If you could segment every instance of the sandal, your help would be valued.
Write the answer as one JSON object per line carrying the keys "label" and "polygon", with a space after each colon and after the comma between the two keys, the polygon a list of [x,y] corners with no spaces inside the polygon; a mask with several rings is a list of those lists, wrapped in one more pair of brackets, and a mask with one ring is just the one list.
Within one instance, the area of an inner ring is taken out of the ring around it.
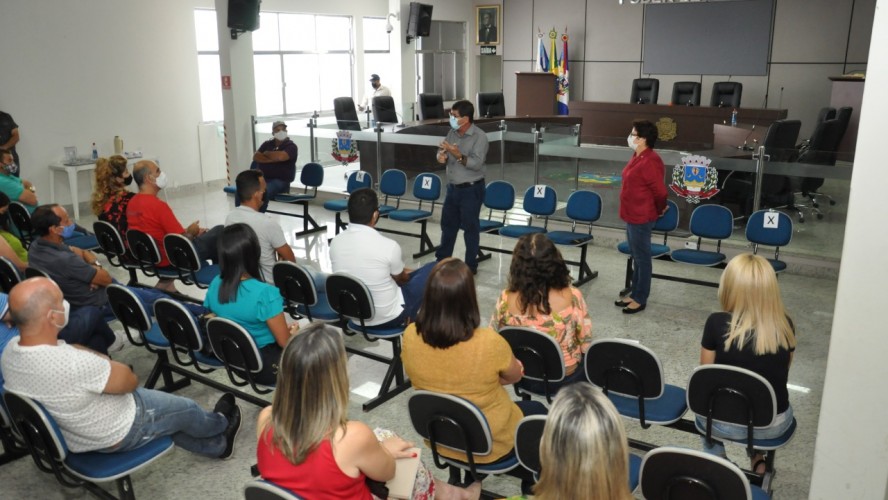
{"label": "sandal", "polygon": [[[763,459],[759,459],[753,463],[752,468],[752,472],[758,475],[764,475],[767,471],[767,462]],[[761,468],[761,471],[758,469]]]}

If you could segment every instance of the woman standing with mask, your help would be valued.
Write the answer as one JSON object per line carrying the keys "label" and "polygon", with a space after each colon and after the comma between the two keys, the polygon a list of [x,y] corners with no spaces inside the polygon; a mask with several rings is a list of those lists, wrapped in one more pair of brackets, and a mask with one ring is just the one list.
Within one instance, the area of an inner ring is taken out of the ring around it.
{"label": "woman standing with mask", "polygon": [[136,193],[129,191],[127,187],[132,183],[133,179],[127,168],[127,159],[120,155],[115,155],[108,158],[99,158],[96,163],[95,178],[95,190],[92,196],[91,203],[92,212],[102,221],[109,222],[117,228],[121,235],[125,235],[128,228],[126,216],[127,205]]}
{"label": "woman standing with mask", "polygon": [[662,160],[653,149],[657,139],[657,127],[648,120],[635,120],[633,124],[633,128],[627,139],[629,147],[636,151],[622,173],[622,184],[619,213],[620,217],[627,225],[627,238],[633,263],[633,273],[631,286],[622,292],[615,305],[621,307],[624,314],[635,314],[645,309],[650,290],[652,270],[651,243],[651,233],[656,220],[666,209],[666,188],[664,180],[665,168]]}

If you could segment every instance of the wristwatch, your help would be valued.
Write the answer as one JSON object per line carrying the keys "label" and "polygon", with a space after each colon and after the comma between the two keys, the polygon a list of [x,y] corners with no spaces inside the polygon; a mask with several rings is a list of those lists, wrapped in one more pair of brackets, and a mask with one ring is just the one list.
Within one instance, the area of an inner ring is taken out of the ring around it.
{"label": "wristwatch", "polygon": [[461,154],[458,160],[462,165],[465,165],[466,163],[466,156],[463,154]]}
{"label": "wristwatch", "polygon": [[103,267],[101,263],[97,260],[90,264],[99,268],[101,268]]}

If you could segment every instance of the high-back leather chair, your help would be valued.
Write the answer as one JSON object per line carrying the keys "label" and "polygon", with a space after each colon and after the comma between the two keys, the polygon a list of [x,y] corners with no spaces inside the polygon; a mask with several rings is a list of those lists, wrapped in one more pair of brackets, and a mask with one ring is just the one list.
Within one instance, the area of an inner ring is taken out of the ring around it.
{"label": "high-back leather chair", "polygon": [[673,86],[671,101],[671,104],[676,105],[699,106],[701,97],[701,85],[699,82],[684,81],[680,82],[675,82]]}
{"label": "high-back leather chair", "polygon": [[399,120],[395,108],[394,99],[390,96],[377,96],[372,99],[372,107],[374,119],[377,123],[390,124],[398,123]]}
{"label": "high-back leather chair", "polygon": [[710,106],[715,107],[720,107],[739,108],[741,104],[742,88],[742,84],[738,82],[717,82],[713,84],[710,102]]}
{"label": "high-back leather chair", "polygon": [[492,93],[478,93],[476,99],[476,111],[479,117],[486,117],[505,116],[505,107],[503,93],[501,92],[494,92]]}
{"label": "high-back leather chair", "polygon": [[349,130],[360,131],[361,129],[353,99],[350,97],[339,97],[334,99],[334,111],[337,121],[337,125],[340,130]]}
{"label": "high-back leather chair", "polygon": [[647,104],[657,104],[658,100],[659,80],[652,78],[633,79],[630,97],[630,103]]}
{"label": "high-back leather chair", "polygon": [[423,120],[443,118],[447,118],[447,113],[443,106],[443,98],[441,94],[419,94],[419,119]]}

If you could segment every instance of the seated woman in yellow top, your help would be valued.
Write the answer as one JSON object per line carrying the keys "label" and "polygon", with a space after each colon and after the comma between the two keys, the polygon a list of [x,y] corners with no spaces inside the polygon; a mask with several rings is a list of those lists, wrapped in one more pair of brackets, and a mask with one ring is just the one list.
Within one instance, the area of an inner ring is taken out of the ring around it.
{"label": "seated woman in yellow top", "polygon": [[[459,259],[447,258],[438,263],[430,273],[423,297],[423,304],[415,323],[408,326],[404,334],[402,358],[405,370],[414,388],[458,396],[471,402],[481,410],[489,424],[493,441],[492,451],[489,455],[473,457],[476,463],[486,464],[495,462],[511,453],[513,449],[515,428],[523,415],[546,414],[546,407],[535,401],[513,402],[503,385],[514,383],[521,379],[523,369],[519,361],[514,357],[508,344],[496,331],[488,327],[480,327],[480,317],[472,271]],[[465,454],[439,449],[442,455],[459,460],[466,460]]]}
{"label": "seated woman in yellow top", "polygon": [[[592,340],[592,325],[582,293],[571,285],[570,273],[559,251],[552,241],[543,233],[523,235],[514,247],[508,285],[498,300],[491,321],[491,327],[498,330],[510,326],[529,327],[551,336],[560,344],[563,353],[566,373],[565,380],[558,384],[550,384],[556,391],[560,386],[583,380],[582,359]],[[536,393],[543,393],[545,389],[543,382],[521,381],[521,387]]]}

